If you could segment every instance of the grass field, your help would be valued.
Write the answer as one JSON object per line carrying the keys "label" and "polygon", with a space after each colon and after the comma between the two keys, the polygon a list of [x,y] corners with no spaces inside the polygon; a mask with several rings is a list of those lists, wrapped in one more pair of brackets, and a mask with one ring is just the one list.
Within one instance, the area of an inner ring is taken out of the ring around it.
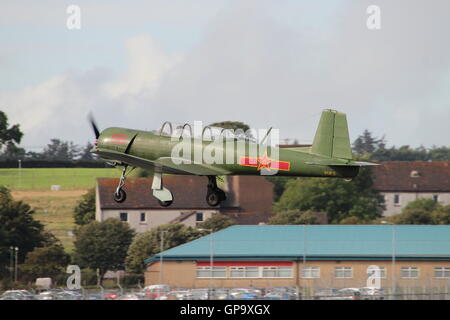
{"label": "grass field", "polygon": [[93,187],[95,183],[96,178],[103,177],[112,177],[117,178],[121,175],[119,169],[109,168],[38,168],[26,169],[0,169],[0,184],[7,187],[12,190],[50,190],[52,185],[60,185],[61,190],[83,189]]}
{"label": "grass field", "polygon": [[34,218],[44,224],[46,230],[47,230],[54,234],[62,243],[66,251],[70,253],[73,249],[73,245],[74,237],[72,232],[75,226],[73,215],[73,209],[83,194],[87,193],[87,189],[79,189],[75,190],[49,191],[34,191],[36,190],[26,191],[20,190],[16,191],[12,191],[12,195],[15,200],[21,200],[30,205],[33,209],[35,211]]}

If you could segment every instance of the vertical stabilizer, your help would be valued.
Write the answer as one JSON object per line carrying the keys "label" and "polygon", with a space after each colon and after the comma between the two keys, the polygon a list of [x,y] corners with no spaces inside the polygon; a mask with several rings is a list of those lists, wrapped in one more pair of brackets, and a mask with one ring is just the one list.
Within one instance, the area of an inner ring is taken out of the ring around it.
{"label": "vertical stabilizer", "polygon": [[334,110],[324,110],[322,113],[318,128],[316,132],[311,150],[312,153],[332,158],[352,159],[352,155],[346,117],[345,113],[341,113]]}

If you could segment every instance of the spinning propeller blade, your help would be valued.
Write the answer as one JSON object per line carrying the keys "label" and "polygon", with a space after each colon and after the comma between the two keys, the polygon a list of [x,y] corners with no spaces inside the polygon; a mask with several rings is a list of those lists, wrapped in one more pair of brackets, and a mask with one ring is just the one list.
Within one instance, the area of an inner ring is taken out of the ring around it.
{"label": "spinning propeller blade", "polygon": [[100,132],[96,123],[92,114],[93,113],[89,113],[89,114],[88,118],[93,130],[95,134],[95,137],[98,139],[100,135]]}

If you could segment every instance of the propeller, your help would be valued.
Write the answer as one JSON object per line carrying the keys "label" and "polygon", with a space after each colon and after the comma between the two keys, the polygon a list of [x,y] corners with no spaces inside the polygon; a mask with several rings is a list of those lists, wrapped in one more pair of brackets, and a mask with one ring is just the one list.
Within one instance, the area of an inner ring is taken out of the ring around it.
{"label": "propeller", "polygon": [[100,132],[93,116],[92,113],[89,113],[88,118],[89,121],[95,134],[96,139],[98,139],[100,135]]}

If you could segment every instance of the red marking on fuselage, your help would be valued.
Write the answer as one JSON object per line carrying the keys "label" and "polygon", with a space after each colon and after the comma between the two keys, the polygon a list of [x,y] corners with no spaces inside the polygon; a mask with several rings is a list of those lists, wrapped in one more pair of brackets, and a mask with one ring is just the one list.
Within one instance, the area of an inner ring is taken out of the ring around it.
{"label": "red marking on fuselage", "polygon": [[128,135],[122,134],[112,134],[112,138],[111,142],[117,144],[126,144],[127,142]]}
{"label": "red marking on fuselage", "polygon": [[262,168],[282,170],[283,171],[290,171],[290,161],[277,161],[270,159],[269,160],[266,156],[261,158],[251,157],[241,157],[240,160],[240,165],[244,166],[255,167],[259,170]]}

